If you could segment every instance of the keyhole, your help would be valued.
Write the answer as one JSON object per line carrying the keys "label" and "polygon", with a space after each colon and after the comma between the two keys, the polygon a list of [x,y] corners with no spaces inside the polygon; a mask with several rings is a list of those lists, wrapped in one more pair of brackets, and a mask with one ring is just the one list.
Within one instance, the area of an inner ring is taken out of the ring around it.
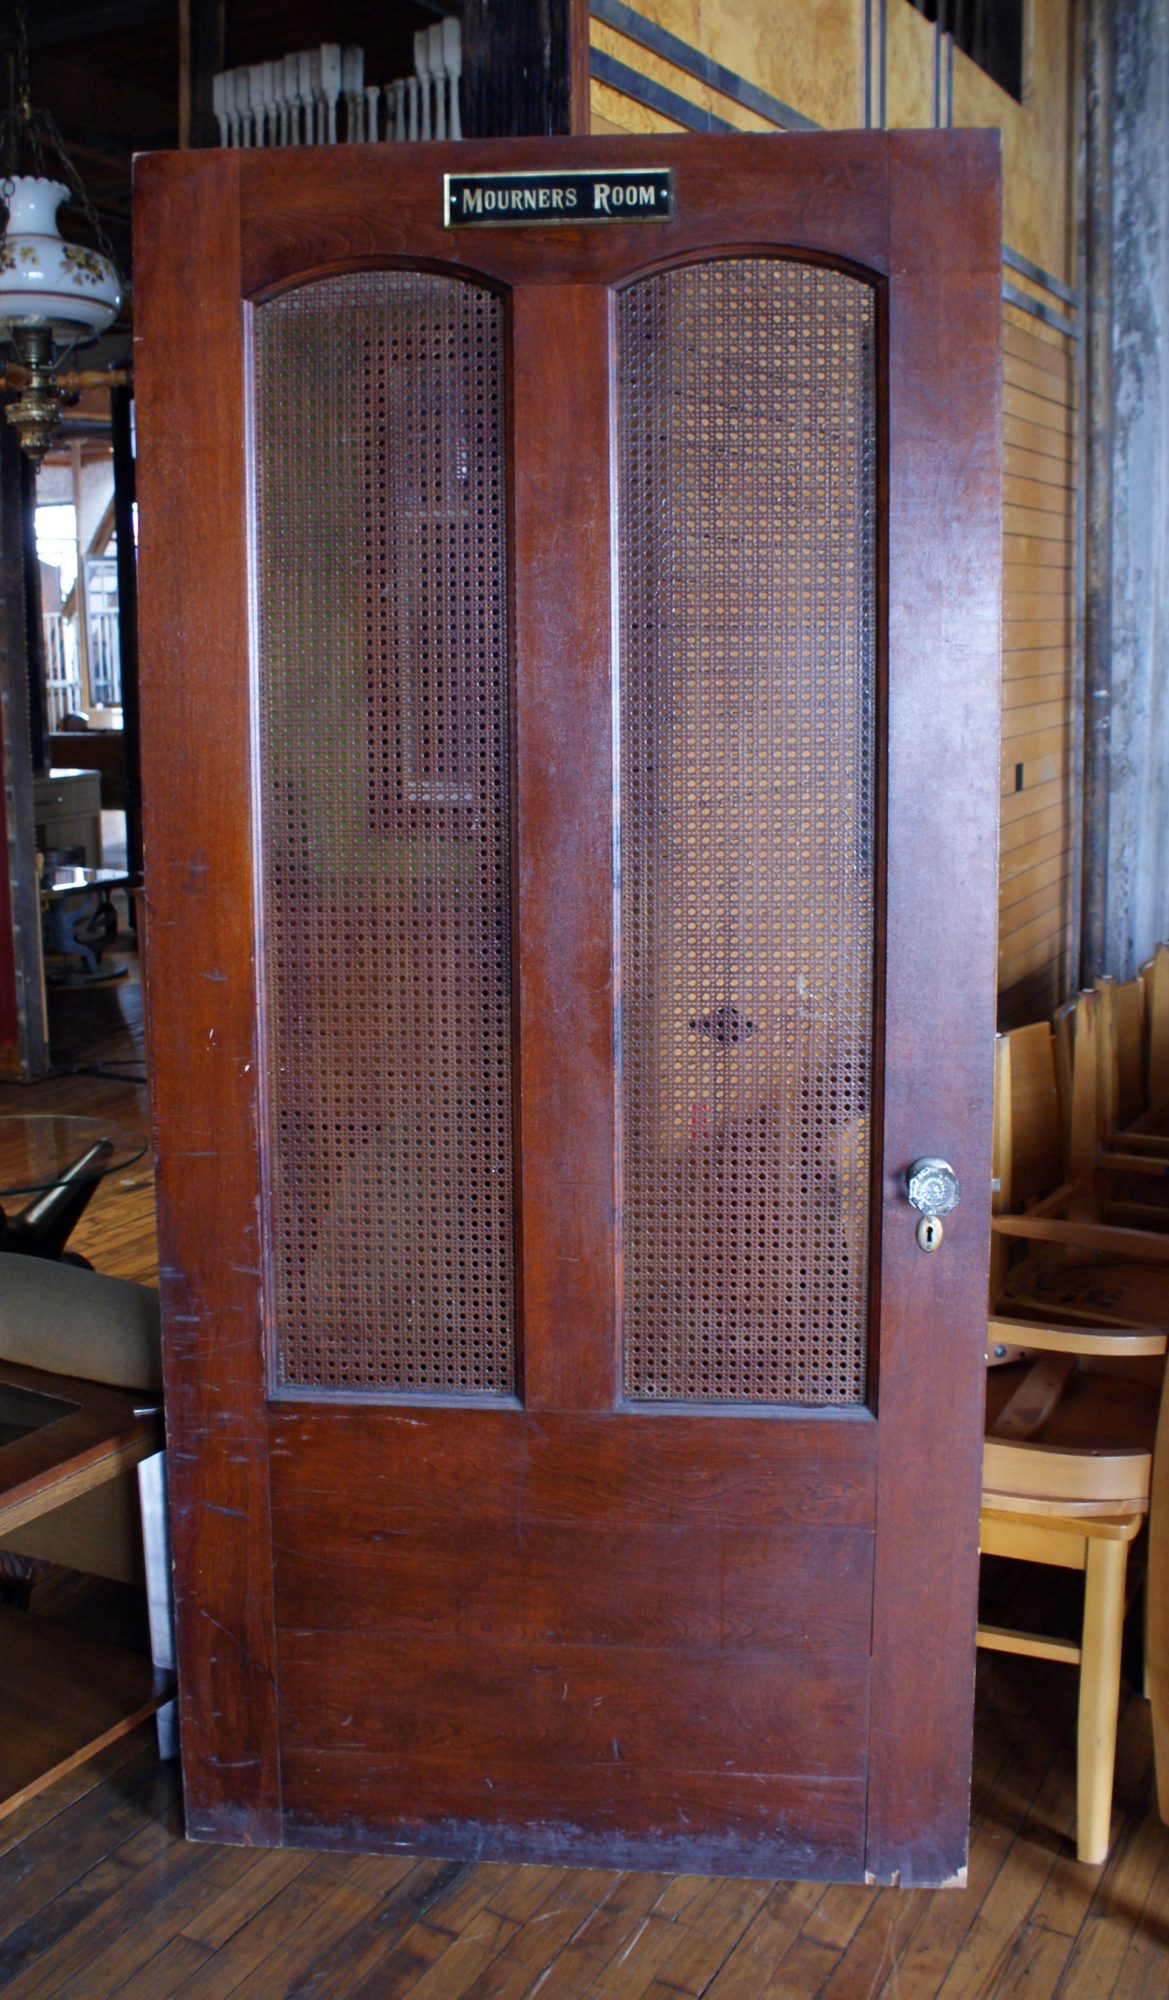
{"label": "keyhole", "polygon": [[916,1238],[919,1248],[926,1253],[935,1251],[941,1242],[943,1234],[943,1226],[940,1218],[924,1214],[917,1225]]}

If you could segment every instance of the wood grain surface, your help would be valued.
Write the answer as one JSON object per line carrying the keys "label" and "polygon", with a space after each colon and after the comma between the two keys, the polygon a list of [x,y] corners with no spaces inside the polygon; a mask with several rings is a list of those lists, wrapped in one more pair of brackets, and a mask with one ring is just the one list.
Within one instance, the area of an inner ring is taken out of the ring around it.
{"label": "wood grain surface", "polygon": [[[997,152],[992,134],[865,135],[560,143],[558,166],[672,165],[676,214],[669,224],[444,231],[441,173],[547,165],[543,142],[403,149],[388,168],[372,148],[140,162],[143,656],[151,987],[188,1800],[193,1833],[262,1841],[409,1843],[442,1853],[595,1859],[606,1839],[627,1863],[948,1881],[965,1861],[989,1162],[1000,533]],[[875,1119],[872,1409],[854,1414],[628,1410],[619,1403],[620,1160],[613,1136],[615,937],[610,291],[651,267],[736,252],[807,256],[862,273],[879,296],[884,450],[879,720],[886,733],[878,850],[883,953],[876,1012],[882,1092]],[[331,271],[397,263],[462,270],[507,288],[511,346],[520,1225],[524,1407],[266,1395],[262,1053],[255,970],[266,914],[254,905],[247,486],[247,303]],[[936,1258],[917,1251],[903,1172],[920,1153],[949,1156],[966,1189]],[[201,337],[192,363],[188,311],[199,298]]]}

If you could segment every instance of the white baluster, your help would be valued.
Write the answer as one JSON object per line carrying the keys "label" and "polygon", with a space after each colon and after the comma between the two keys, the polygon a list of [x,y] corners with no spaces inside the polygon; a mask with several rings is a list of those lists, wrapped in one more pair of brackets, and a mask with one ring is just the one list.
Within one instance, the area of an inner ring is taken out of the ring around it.
{"label": "white baluster", "polygon": [[281,89],[283,109],[283,144],[298,144],[299,132],[298,99],[298,57],[294,54],[284,56],[281,67]]}
{"label": "white baluster", "polygon": [[224,147],[228,144],[227,135],[227,122],[225,110],[225,73],[213,74],[212,87],[213,111],[218,128],[220,148]]}
{"label": "white baluster", "polygon": [[320,50],[321,87],[325,110],[325,137],[328,144],[337,143],[337,106],[342,86],[342,53],[340,45],[325,43]]}
{"label": "white baluster", "polygon": [[298,52],[298,99],[301,115],[299,122],[301,143],[312,144],[315,138],[314,121],[313,66],[313,53],[309,51]]}
{"label": "white baluster", "polygon": [[433,81],[434,97],[434,138],[442,142],[447,136],[446,102],[447,95],[442,25],[441,20],[427,30],[427,59]]}
{"label": "white baluster", "polygon": [[380,85],[365,86],[364,94],[366,106],[365,135],[367,141],[374,142],[379,138],[379,105],[381,94]]}
{"label": "white baluster", "polygon": [[245,97],[241,72],[233,69],[225,73],[225,106],[228,124],[228,146],[238,148],[242,143],[242,119],[245,106]]}
{"label": "white baluster", "polygon": [[321,83],[320,52],[317,48],[308,52],[310,79],[310,99],[307,117],[306,142],[313,144],[321,143],[324,127],[324,108]]}
{"label": "white baluster", "polygon": [[416,141],[419,136],[419,81],[416,75],[407,80],[407,100],[408,104],[407,137],[409,141]]}
{"label": "white baluster", "polygon": [[265,109],[263,87],[263,64],[250,64],[247,69],[251,123],[251,143],[261,147],[265,142]]}
{"label": "white baluster", "polygon": [[448,16],[441,21],[446,72],[449,80],[449,135],[452,140],[462,140],[460,105],[461,53],[461,25],[458,17]]}
{"label": "white baluster", "polygon": [[262,104],[265,115],[267,128],[266,144],[273,145],[277,144],[278,120],[278,112],[276,78],[277,64],[272,61],[265,61],[261,66],[261,82]]}
{"label": "white baluster", "polygon": [[423,141],[429,141],[432,135],[429,48],[429,30],[419,30],[414,35],[415,69],[419,85],[421,104],[421,125],[420,136]]}
{"label": "white baluster", "polygon": [[349,45],[342,50],[342,85],[346,108],[346,136],[349,143],[360,142],[365,137],[363,84],[364,76],[364,52],[360,47]]}

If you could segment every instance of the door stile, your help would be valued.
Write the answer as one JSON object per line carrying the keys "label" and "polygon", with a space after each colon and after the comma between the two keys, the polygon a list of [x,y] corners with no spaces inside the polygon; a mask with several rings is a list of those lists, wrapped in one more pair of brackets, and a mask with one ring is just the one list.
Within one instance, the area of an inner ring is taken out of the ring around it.
{"label": "door stile", "polygon": [[[188,1831],[199,1837],[272,1844],[281,1838],[264,1350],[261,1328],[254,888],[252,856],[244,317],[239,280],[239,167],[230,154],[205,161],[197,178],[178,154],[139,161],[136,173],[137,371],[141,402],[142,731],[151,781],[146,790],[148,980],[166,999],[151,1020],[152,1103],[157,1135],[161,1288],[168,1333],[164,1359]],[[198,301],[200,338],[189,338],[193,301]]]}
{"label": "door stile", "polygon": [[520,1043],[518,1128],[524,1399],[529,1411],[613,1409],[617,1394],[614,1018],[614,814],[610,448],[611,346],[609,291],[599,285],[521,285],[513,295],[513,422],[526,451],[515,455],[514,523],[517,911]]}
{"label": "door stile", "polygon": [[[885,1101],[873,1696],[866,1870],[871,1880],[935,1886],[962,1877],[967,1841],[989,1210],[989,1116],[994,1024],[996,844],[987,827],[989,801],[997,797],[1001,519],[998,133],[956,133],[945,156],[915,134],[900,134],[890,159],[889,434],[889,678]],[[944,1155],[958,1172],[964,1194],[934,1255],[919,1251],[903,1176],[922,1155]],[[940,660],[959,699],[938,702],[934,664]]]}

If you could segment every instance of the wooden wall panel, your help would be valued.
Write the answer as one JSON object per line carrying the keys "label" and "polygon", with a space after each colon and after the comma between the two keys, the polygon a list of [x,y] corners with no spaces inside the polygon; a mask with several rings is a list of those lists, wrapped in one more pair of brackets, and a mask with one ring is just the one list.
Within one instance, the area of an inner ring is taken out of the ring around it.
{"label": "wooden wall panel", "polygon": [[1000,868],[999,984],[1001,1021],[1012,1025],[1050,1013],[1072,987],[1076,876],[1075,799],[1078,737],[1076,727],[1076,376],[1074,342],[1008,303],[1004,309],[1005,478],[1004,483],[1003,822]]}

